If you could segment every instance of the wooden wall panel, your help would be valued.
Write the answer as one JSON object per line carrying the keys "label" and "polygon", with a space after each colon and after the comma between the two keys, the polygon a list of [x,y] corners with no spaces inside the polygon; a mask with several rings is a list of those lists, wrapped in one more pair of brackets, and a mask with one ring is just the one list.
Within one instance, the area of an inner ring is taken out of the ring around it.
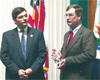
{"label": "wooden wall panel", "polygon": [[93,30],[94,24],[95,13],[97,0],[88,0],[88,28],[91,30]]}

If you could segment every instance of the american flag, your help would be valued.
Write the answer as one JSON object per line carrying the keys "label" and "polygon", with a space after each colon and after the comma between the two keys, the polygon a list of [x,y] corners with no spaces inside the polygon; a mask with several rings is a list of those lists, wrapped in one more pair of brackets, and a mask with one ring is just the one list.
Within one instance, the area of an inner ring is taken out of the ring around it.
{"label": "american flag", "polygon": [[39,29],[43,31],[44,31],[44,27],[45,17],[45,13],[44,0],[31,0],[30,4],[32,8],[33,8],[32,13],[29,14],[29,23],[32,28],[34,28],[34,27]]}
{"label": "american flag", "polygon": [[[30,3],[30,5],[32,9],[29,14],[29,18],[28,22],[29,24],[32,28],[36,28],[42,30],[44,33],[44,29],[45,17],[45,11],[44,0],[31,0]],[[43,67],[44,71],[45,75],[44,73],[45,77],[45,80],[48,80],[48,73],[47,73],[49,69],[49,63],[48,50],[48,46],[47,48],[47,57],[45,63]]]}

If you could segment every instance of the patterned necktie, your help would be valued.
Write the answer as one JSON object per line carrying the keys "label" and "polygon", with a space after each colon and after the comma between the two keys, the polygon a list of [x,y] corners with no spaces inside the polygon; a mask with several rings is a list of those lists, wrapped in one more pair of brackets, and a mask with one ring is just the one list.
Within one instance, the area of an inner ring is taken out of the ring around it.
{"label": "patterned necktie", "polygon": [[73,37],[73,32],[71,32],[67,45],[66,50],[68,46]]}
{"label": "patterned necktie", "polygon": [[26,31],[22,30],[19,32],[22,32],[21,43],[22,51],[24,59],[25,62],[26,60],[26,45],[24,32]]}

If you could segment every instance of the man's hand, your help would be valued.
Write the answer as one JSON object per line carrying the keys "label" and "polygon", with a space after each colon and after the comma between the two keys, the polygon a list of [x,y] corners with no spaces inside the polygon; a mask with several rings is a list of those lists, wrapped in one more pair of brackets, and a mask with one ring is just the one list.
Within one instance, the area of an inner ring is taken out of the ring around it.
{"label": "man's hand", "polygon": [[26,73],[23,69],[19,69],[18,74],[21,80],[22,79],[28,79],[28,75],[26,75]]}
{"label": "man's hand", "polygon": [[33,72],[34,71],[30,68],[29,68],[25,70],[26,73],[29,77]]}
{"label": "man's hand", "polygon": [[65,59],[61,59],[61,63],[60,64],[57,68],[59,69],[63,69],[66,65],[66,60]]}

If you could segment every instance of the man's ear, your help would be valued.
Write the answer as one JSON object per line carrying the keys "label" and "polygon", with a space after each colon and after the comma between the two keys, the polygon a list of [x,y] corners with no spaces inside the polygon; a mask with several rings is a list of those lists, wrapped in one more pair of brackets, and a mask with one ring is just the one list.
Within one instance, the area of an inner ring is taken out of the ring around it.
{"label": "man's ear", "polygon": [[13,20],[16,25],[16,20],[14,18]]}
{"label": "man's ear", "polygon": [[82,15],[80,12],[78,15],[79,19],[81,19]]}

